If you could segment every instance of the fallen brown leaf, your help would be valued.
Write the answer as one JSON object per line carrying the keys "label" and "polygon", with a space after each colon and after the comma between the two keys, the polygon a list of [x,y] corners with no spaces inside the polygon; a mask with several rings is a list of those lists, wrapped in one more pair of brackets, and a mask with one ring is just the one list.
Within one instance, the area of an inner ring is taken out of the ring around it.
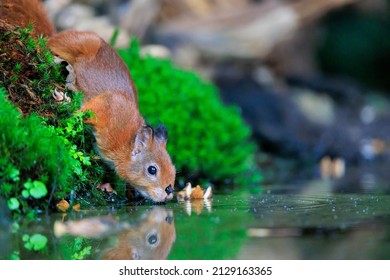
{"label": "fallen brown leaf", "polygon": [[78,212],[79,210],[80,212],[80,203],[76,203],[78,204],[72,206],[72,209]]}
{"label": "fallen brown leaf", "polygon": [[69,209],[70,205],[69,204],[66,200],[62,199],[59,203],[56,204],[57,209],[60,211],[65,212]]}

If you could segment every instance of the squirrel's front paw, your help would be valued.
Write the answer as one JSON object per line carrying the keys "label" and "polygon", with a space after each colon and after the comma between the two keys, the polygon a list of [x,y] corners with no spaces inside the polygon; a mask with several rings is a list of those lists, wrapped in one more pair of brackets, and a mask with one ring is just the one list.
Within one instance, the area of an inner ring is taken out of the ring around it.
{"label": "squirrel's front paw", "polygon": [[104,192],[110,193],[113,194],[117,194],[117,192],[113,188],[110,183],[102,183],[104,184],[99,184],[95,187],[98,189]]}
{"label": "squirrel's front paw", "polygon": [[52,96],[57,103],[69,102],[72,100],[66,95],[67,94],[61,91],[56,88],[55,88],[54,92]]}
{"label": "squirrel's front paw", "polygon": [[62,64],[62,63],[66,64],[65,70],[66,69],[68,73],[68,74],[66,78],[66,86],[69,90],[73,91],[77,91],[76,82],[76,77],[75,72],[71,64],[59,57],[55,56],[54,57],[54,62],[57,64]]}

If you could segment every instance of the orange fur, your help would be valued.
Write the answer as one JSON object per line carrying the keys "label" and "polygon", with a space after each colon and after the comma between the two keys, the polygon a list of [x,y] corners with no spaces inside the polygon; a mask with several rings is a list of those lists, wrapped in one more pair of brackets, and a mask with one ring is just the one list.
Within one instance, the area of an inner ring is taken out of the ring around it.
{"label": "orange fur", "polygon": [[48,18],[45,11],[43,6],[39,0],[0,0],[0,19],[4,20],[9,24],[26,28],[30,23],[34,24],[34,28],[33,33],[34,36],[43,35],[48,37],[54,34],[55,30],[54,26]]}
{"label": "orange fur", "polygon": [[80,32],[71,30],[58,33],[50,38],[48,44],[54,54],[65,60],[72,65],[76,74],[76,86],[78,90],[84,91],[84,102],[88,101],[92,98],[101,93],[108,91],[113,91],[127,94],[132,98],[134,103],[138,105],[137,95],[136,90],[127,67],[114,49],[112,48],[102,39],[96,33],[90,32]]}
{"label": "orange fur", "polygon": [[[124,179],[145,197],[157,202],[162,202],[172,199],[175,179],[175,168],[166,150],[167,134],[164,129],[154,130],[147,126],[138,108],[138,101],[136,89],[131,78],[129,70],[116,51],[95,33],[91,32],[66,31],[54,34],[54,28],[47,18],[40,1],[18,0],[6,1],[0,0],[0,15],[7,19],[9,23],[23,26],[30,22],[34,22],[36,28],[34,35],[44,35],[49,37],[48,45],[54,54],[68,62],[73,68],[76,77],[75,88],[84,92],[84,105],[82,110],[91,110],[95,115],[86,122],[93,125],[97,146],[102,157],[113,166],[120,177]],[[148,170],[152,165],[158,171],[153,175]]]}

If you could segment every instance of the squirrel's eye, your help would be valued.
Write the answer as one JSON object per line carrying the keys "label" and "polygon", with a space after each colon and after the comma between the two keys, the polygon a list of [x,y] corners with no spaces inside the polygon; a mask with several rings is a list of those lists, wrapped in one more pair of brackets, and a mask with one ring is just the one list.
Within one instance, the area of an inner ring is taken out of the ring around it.
{"label": "squirrel's eye", "polygon": [[148,242],[148,243],[152,245],[157,244],[155,243],[159,240],[158,239],[157,235],[151,235],[150,237],[149,235]]}
{"label": "squirrel's eye", "polygon": [[154,166],[149,166],[147,170],[148,170],[148,173],[152,175],[156,175],[157,171],[157,168]]}

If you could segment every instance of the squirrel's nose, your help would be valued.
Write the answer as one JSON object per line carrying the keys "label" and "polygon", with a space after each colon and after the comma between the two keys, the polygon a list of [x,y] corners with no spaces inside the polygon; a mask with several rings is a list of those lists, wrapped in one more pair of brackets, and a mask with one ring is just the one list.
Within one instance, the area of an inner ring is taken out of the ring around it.
{"label": "squirrel's nose", "polygon": [[169,185],[165,190],[165,193],[166,191],[167,195],[171,195],[169,194],[173,193],[173,189],[171,185]]}

